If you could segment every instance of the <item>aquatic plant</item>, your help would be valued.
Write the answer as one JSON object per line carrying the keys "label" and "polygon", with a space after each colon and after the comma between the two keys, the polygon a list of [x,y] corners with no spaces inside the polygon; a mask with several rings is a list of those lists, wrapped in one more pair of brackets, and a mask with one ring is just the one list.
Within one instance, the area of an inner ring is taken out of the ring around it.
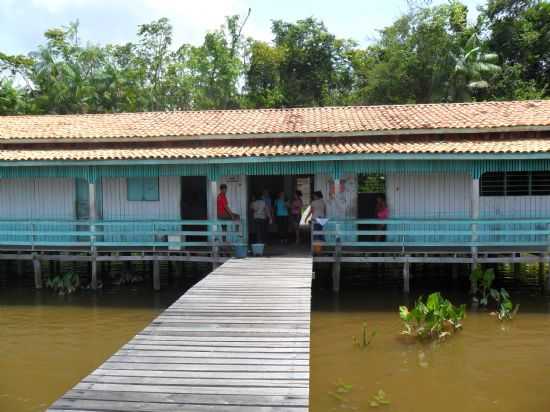
{"label": "aquatic plant", "polygon": [[385,406],[390,404],[390,402],[387,398],[386,393],[381,389],[379,389],[377,393],[373,396],[369,402],[369,406],[375,408],[382,406]]}
{"label": "aquatic plant", "polygon": [[53,290],[60,295],[70,294],[76,291],[80,286],[80,280],[78,274],[71,272],[66,272],[65,274],[53,276],[48,278],[46,282],[46,287]]}
{"label": "aquatic plant", "polygon": [[481,305],[486,307],[489,303],[489,297],[492,297],[497,305],[497,312],[494,312],[499,320],[510,320],[515,317],[519,309],[519,304],[514,306],[513,302],[511,301],[509,293],[503,288],[499,290],[492,288],[492,286],[495,276],[493,269],[483,270],[478,264],[471,273],[470,278],[475,290],[477,290],[477,286],[480,286],[479,291],[481,298],[474,296],[474,300],[478,302]]}
{"label": "aquatic plant", "polygon": [[478,292],[481,296],[481,299],[474,295],[474,300],[479,302],[479,304],[483,306],[487,306],[489,297],[491,293],[492,289],[492,284],[495,278],[494,270],[492,269],[483,270],[480,265],[476,265],[474,269],[470,275],[470,280],[472,284],[472,289]]}
{"label": "aquatic plant", "polygon": [[354,345],[359,347],[363,349],[367,348],[372,342],[373,339],[376,335],[376,331],[374,331],[369,335],[368,331],[368,327],[366,322],[364,322],[362,326],[361,335],[361,340],[358,340],[357,337],[353,336],[352,338],[353,342]]}
{"label": "aquatic plant", "polygon": [[497,303],[497,312],[495,313],[499,320],[503,321],[506,320],[512,320],[516,315],[519,310],[519,304],[514,306],[513,302],[511,301],[509,293],[503,288],[501,288],[500,291],[493,289],[491,291],[491,295]]}
{"label": "aquatic plant", "polygon": [[434,292],[428,296],[425,303],[421,296],[417,301],[415,306],[410,310],[405,306],[400,306],[399,311],[400,317],[404,322],[405,329],[401,332],[402,334],[419,338],[433,338],[442,339],[450,335],[462,327],[461,321],[465,318],[465,305],[455,306],[438,292]]}
{"label": "aquatic plant", "polygon": [[344,395],[349,393],[353,390],[353,385],[349,384],[345,384],[342,380],[338,380],[334,385],[335,385],[335,390],[333,391],[329,391],[328,394],[340,402],[347,402],[346,397],[345,399]]}

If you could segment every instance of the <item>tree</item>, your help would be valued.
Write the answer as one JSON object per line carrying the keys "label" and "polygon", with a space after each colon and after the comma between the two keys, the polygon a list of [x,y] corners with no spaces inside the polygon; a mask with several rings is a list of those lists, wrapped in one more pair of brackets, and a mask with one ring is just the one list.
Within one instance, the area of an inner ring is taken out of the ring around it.
{"label": "tree", "polygon": [[498,55],[503,69],[501,75],[496,81],[496,87],[492,90],[494,98],[503,97],[507,98],[536,97],[548,96],[550,91],[550,3],[539,0],[489,0],[483,9],[481,17],[488,40],[488,47],[495,51]]}
{"label": "tree", "polygon": [[458,54],[450,53],[454,61],[454,65],[449,84],[449,100],[462,102],[471,100],[473,93],[483,91],[489,88],[489,84],[486,78],[500,71],[500,66],[495,64],[498,60],[498,56],[494,53],[484,53],[478,37],[475,33],[470,36],[464,47],[460,47]]}

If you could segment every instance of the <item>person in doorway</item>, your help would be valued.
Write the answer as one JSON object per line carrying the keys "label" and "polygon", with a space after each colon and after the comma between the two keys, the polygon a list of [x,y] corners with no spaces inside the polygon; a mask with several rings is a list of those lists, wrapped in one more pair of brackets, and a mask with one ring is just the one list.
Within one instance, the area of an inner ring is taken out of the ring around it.
{"label": "person in doorway", "polygon": [[217,197],[217,215],[218,219],[223,220],[234,220],[239,218],[237,214],[233,213],[229,206],[228,200],[226,195],[227,191],[227,185],[223,184],[220,187],[220,191]]}
{"label": "person in doorway", "polygon": [[[315,191],[313,194],[313,199],[311,203],[309,212],[306,218],[306,222],[311,216],[311,221],[313,225],[313,231],[319,231],[323,230],[323,226],[318,221],[318,219],[326,219],[326,205],[323,199],[323,195],[321,191]],[[322,241],[324,240],[324,236],[318,235],[313,239]]]}
{"label": "person in doorway", "polygon": [[[389,218],[389,210],[384,196],[379,196],[376,200],[376,215],[377,219],[381,220],[385,220]],[[376,226],[378,231],[386,231],[386,224],[380,224]],[[376,237],[376,241],[382,242],[385,241],[385,235],[379,234]]]}
{"label": "person in doorway", "polygon": [[275,212],[275,219],[281,244],[286,244],[288,241],[288,230],[289,232],[288,222],[289,216],[288,203],[285,198],[285,192],[280,192],[274,206]]}
{"label": "person in doorway", "polygon": [[273,225],[274,218],[273,209],[273,205],[272,201],[271,196],[268,189],[264,189],[262,193],[262,199],[264,200],[266,207],[267,224],[266,231],[265,243],[267,244],[269,241],[269,237],[270,233],[269,228],[272,223]]}
{"label": "person in doorway", "polygon": [[[228,200],[226,195],[227,189],[227,185],[223,184],[220,187],[220,191],[217,197],[217,216],[219,220],[237,220],[240,218],[238,214],[233,213],[233,212],[229,206]],[[227,232],[227,225],[221,225],[222,232]],[[224,243],[227,239],[227,237],[223,235],[222,240]]]}
{"label": "person in doorway", "polygon": [[291,215],[291,225],[295,232],[295,238],[296,244],[300,244],[300,224],[302,213],[303,206],[302,195],[302,191],[296,190],[290,207]]}
{"label": "person in doorway", "polygon": [[256,243],[265,243],[268,224],[267,208],[264,200],[260,195],[255,195],[251,204],[250,207],[253,216],[254,230],[256,238]]}

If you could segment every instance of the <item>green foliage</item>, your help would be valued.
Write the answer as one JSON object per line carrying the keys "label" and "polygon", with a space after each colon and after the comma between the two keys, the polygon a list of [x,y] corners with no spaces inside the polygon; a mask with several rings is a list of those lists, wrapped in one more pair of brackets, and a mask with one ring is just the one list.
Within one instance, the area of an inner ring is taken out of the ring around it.
{"label": "green foliage", "polygon": [[378,408],[378,407],[390,405],[390,401],[387,398],[386,392],[381,389],[379,389],[377,393],[373,395],[369,402],[369,407],[374,408]]}
{"label": "green foliage", "polygon": [[500,291],[494,290],[496,289],[491,289],[491,295],[497,304],[497,310],[496,315],[500,321],[508,320],[512,320],[517,314],[520,305],[518,304],[514,306],[513,302],[511,301],[510,296],[507,291],[503,288],[501,288]]}
{"label": "green foliage", "polygon": [[366,349],[372,342],[372,341],[376,335],[376,330],[369,334],[368,329],[368,328],[366,323],[367,322],[363,323],[360,337],[360,341],[357,337],[353,336],[352,338],[353,342],[354,345],[359,347],[363,349]]}
{"label": "green foliage", "polygon": [[66,273],[48,278],[46,282],[46,287],[61,295],[71,294],[77,290],[80,286],[80,280],[78,274],[71,272],[66,272]]}
{"label": "green foliage", "polygon": [[264,42],[244,37],[243,32],[249,16],[229,16],[221,27],[206,34],[201,45],[174,44],[172,27],[166,17],[138,26],[136,42],[114,45],[84,44],[80,38],[78,21],[67,26],[46,30],[43,44],[27,55],[9,55],[0,51],[0,114],[43,113],[86,113],[161,110],[249,108],[354,104],[393,104],[456,101],[548,98],[550,91],[550,3],[540,0],[487,0],[474,24],[470,23],[468,7],[456,0],[432,7],[429,2],[410,2],[409,10],[387,27],[365,48],[359,48],[354,40],[338,38],[320,21],[311,18],[290,22],[275,20],[272,24],[272,42]]}
{"label": "green foliage", "polygon": [[481,297],[474,296],[474,300],[479,301],[479,304],[485,307],[489,304],[489,297],[492,297],[497,306],[497,312],[495,313],[499,320],[510,320],[514,318],[519,310],[519,304],[514,306],[513,302],[511,301],[509,293],[503,287],[499,290],[492,288],[492,286],[495,276],[493,269],[483,270],[478,264],[471,273],[470,278],[474,288]]}
{"label": "green foliage", "polygon": [[462,327],[461,323],[465,316],[465,305],[456,307],[448,300],[443,297],[438,291],[429,295],[425,303],[421,296],[417,301],[415,306],[410,310],[405,306],[400,306],[399,311],[400,317],[404,322],[405,329],[402,332],[402,334],[415,337],[422,339],[434,338],[441,339],[450,335]]}
{"label": "green foliage", "polygon": [[353,389],[353,385],[349,384],[345,384],[342,380],[339,380],[334,384],[335,388],[333,391],[329,391],[328,394],[333,398],[340,402],[345,402],[347,401],[345,397],[345,395],[350,393]]}
{"label": "green foliage", "polygon": [[479,301],[482,306],[487,306],[489,297],[491,293],[492,284],[495,278],[494,270],[492,269],[483,270],[480,265],[476,265],[476,266],[470,275],[470,280],[472,284],[472,289],[477,291],[481,294],[481,298],[479,299],[474,295],[474,299]]}

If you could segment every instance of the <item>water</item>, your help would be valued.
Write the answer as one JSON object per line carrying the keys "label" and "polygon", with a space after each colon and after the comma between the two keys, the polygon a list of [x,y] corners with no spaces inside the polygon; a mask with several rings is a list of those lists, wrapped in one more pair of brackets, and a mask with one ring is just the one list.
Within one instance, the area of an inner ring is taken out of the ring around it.
{"label": "water", "polygon": [[[406,343],[399,339],[401,324],[397,314],[398,304],[411,304],[416,296],[405,299],[400,290],[400,280],[372,271],[373,276],[344,276],[342,294],[336,298],[328,289],[329,283],[318,277],[314,287],[312,323],[311,362],[311,411],[367,411],[372,397],[382,388],[392,404],[372,410],[411,412],[481,412],[550,411],[550,328],[549,301],[527,282],[527,287],[516,287],[514,279],[506,274],[499,279],[500,283],[514,288],[513,298],[522,302],[517,320],[502,324],[485,312],[469,313],[464,323],[464,330],[443,343],[428,344]],[[149,285],[109,288],[96,294],[86,290],[67,297],[59,297],[45,290],[38,292],[30,288],[0,288],[0,411],[19,412],[41,411],[99,365],[184,292],[185,286],[164,286],[161,293],[151,292]],[[467,302],[467,283],[464,278],[453,284],[428,276],[423,280],[413,276],[413,292],[441,290],[456,303]],[[351,337],[360,335],[363,322],[377,333],[368,349],[355,348]],[[329,394],[336,391],[337,384],[353,385],[351,390],[337,399]]]}
{"label": "water", "polygon": [[155,295],[148,285],[139,288],[129,287],[100,292],[96,295],[90,292],[82,292],[66,297],[57,296],[45,290],[38,292],[32,289],[0,289],[0,412],[24,412],[43,411],[54,401],[94,369],[144,327],[184,291],[182,290],[168,290]]}
{"label": "water", "polygon": [[[550,411],[550,392],[548,386],[550,375],[550,315],[540,310],[547,310],[548,303],[538,297],[524,296],[523,307],[514,321],[502,323],[486,312],[468,313],[463,330],[442,343],[428,343],[406,342],[399,335],[402,325],[397,314],[397,306],[405,300],[399,294],[383,291],[344,292],[337,300],[325,295],[317,299],[318,307],[312,314],[311,375],[311,411],[364,411],[371,410],[411,412],[482,412]],[[377,331],[371,343],[365,350],[353,345],[353,336],[360,337],[364,321],[368,326],[368,331]],[[383,390],[391,405],[375,408],[369,407],[369,403],[379,390]],[[341,384],[351,386],[351,391],[336,396],[332,395]],[[460,296],[453,299],[460,304]]]}

